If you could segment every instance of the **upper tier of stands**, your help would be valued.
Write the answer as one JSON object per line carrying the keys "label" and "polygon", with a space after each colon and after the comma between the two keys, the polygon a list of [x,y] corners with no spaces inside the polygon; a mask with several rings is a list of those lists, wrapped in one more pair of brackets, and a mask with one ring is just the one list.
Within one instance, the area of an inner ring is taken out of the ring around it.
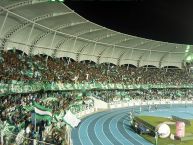
{"label": "upper tier of stands", "polygon": [[53,58],[46,56],[41,55],[31,56],[26,55],[19,51],[14,50],[10,51],[2,52],[0,56],[0,80],[5,83],[10,80],[23,81],[27,82],[28,81],[42,81],[57,82],[59,81],[63,83],[92,82],[120,83],[120,82],[128,84],[171,84],[175,85],[188,84],[192,84],[191,72],[186,70],[179,69],[159,68],[148,68],[140,67],[140,68],[124,66],[116,66],[112,64],[105,63],[99,64],[89,61],[76,62],[69,58]]}

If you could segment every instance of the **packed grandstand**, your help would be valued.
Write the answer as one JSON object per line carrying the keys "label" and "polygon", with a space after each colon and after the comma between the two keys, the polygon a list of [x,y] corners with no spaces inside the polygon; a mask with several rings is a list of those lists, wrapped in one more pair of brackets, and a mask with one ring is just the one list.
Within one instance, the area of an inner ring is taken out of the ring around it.
{"label": "packed grandstand", "polygon": [[[68,109],[74,114],[90,108],[94,108],[94,101],[93,97],[108,103],[112,104],[116,102],[128,102],[132,100],[159,100],[163,99],[178,100],[186,99],[191,100],[193,96],[192,91],[192,72],[190,67],[190,63],[185,63],[185,56],[188,57],[184,50],[190,47],[190,45],[175,44],[144,39],[119,33],[97,25],[86,20],[77,14],[62,3],[49,3],[45,0],[20,0],[16,1],[8,0],[0,0],[0,36],[1,40],[0,51],[0,115],[1,143],[8,144],[33,144],[35,140],[44,142],[46,144],[70,144],[67,140],[69,133],[68,127],[70,123],[65,122],[63,119]],[[42,111],[48,114],[41,115]],[[35,121],[33,115],[35,111]],[[40,12],[39,8],[42,8]]]}

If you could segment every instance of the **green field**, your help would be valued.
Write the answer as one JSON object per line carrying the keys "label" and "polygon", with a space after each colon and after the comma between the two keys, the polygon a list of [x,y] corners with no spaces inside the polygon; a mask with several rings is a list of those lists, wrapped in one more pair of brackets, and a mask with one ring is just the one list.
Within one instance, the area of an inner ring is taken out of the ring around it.
{"label": "green field", "polygon": [[[168,137],[169,138],[163,138],[165,139],[159,138],[158,139],[158,145],[193,145],[193,140],[185,141],[176,140],[172,140]],[[160,117],[148,116],[137,116],[140,118],[154,126],[158,126],[157,125],[166,121],[170,122],[174,121],[172,119]],[[193,135],[193,120],[190,120],[191,124],[191,126],[186,126],[186,131],[185,129],[186,134],[185,134],[186,136]],[[145,134],[140,135],[150,142],[154,144],[155,142],[155,138],[152,136]],[[171,134],[172,132],[175,136],[175,125],[169,125],[171,130]]]}

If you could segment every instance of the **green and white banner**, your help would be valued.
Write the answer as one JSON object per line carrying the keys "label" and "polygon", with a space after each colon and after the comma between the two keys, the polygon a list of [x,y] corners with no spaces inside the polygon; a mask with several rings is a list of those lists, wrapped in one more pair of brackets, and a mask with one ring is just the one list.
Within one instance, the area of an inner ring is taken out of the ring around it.
{"label": "green and white banner", "polygon": [[51,118],[52,114],[50,111],[41,110],[35,107],[34,106],[35,113],[37,113],[39,115],[46,116],[50,116]]}
{"label": "green and white banner", "polygon": [[146,90],[154,88],[162,89],[165,88],[186,88],[193,89],[193,85],[192,84],[186,85],[168,85],[160,84],[156,85],[152,84],[144,84],[138,85],[140,84],[133,85],[129,85],[121,83],[95,83],[97,82],[91,83],[87,83],[89,82],[83,83],[78,83],[74,84],[66,83],[62,83],[50,82],[52,83],[44,82],[33,82],[25,83],[21,81],[15,82],[16,81],[12,81],[10,84],[0,83],[0,96],[10,94],[21,93],[25,93],[36,92],[41,90],[46,91],[50,90],[53,91],[57,91],[62,90],[60,91],[76,90],[80,90],[78,91],[85,90],[91,90],[95,89],[100,90],[120,90],[139,89],[144,89]]}
{"label": "green and white banner", "polygon": [[36,120],[51,120],[52,118],[52,113],[51,109],[45,107],[35,102],[33,102],[33,104],[34,110],[36,114],[35,115]]}

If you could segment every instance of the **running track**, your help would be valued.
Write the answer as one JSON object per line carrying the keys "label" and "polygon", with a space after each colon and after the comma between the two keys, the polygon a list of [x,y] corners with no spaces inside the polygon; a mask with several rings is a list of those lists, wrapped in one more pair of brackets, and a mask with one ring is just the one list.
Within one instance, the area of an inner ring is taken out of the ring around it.
{"label": "running track", "polygon": [[[129,125],[129,122],[128,113],[133,110],[132,108],[126,107],[128,108],[114,109],[103,112],[96,113],[85,118],[80,121],[82,121],[80,125],[76,128],[72,129],[71,135],[73,143],[73,145],[153,145],[137,134],[138,133],[133,132]],[[170,108],[170,106],[168,105],[161,105],[160,104],[159,109],[164,108]],[[149,109],[145,106],[144,108],[143,106],[143,112],[145,112]],[[138,112],[139,110],[139,106],[135,108],[135,111]]]}

